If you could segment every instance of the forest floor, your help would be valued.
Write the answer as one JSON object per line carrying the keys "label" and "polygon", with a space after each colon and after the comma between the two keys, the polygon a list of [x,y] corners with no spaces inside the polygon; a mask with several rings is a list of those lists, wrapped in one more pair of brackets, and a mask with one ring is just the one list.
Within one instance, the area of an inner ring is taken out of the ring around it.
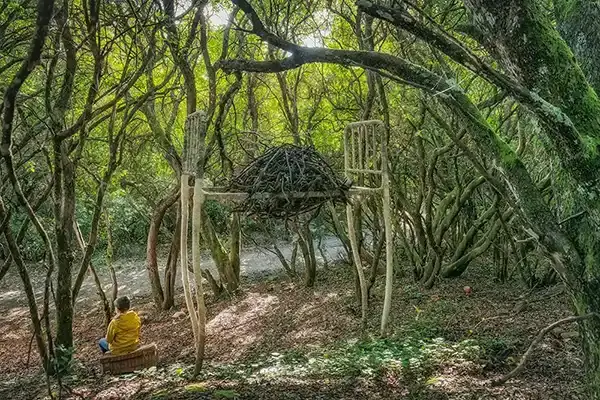
{"label": "forest floor", "polygon": [[[158,344],[160,361],[157,368],[117,377],[100,375],[97,342],[104,334],[102,315],[94,301],[78,305],[74,329],[76,350],[73,374],[65,380],[75,399],[382,399],[545,399],[588,399],[582,392],[582,362],[574,325],[547,335],[519,376],[500,387],[491,387],[490,382],[513,368],[535,335],[545,326],[570,314],[567,297],[559,286],[529,292],[516,280],[502,284],[494,283],[491,265],[473,265],[462,278],[443,281],[432,290],[423,290],[408,277],[397,279],[392,311],[391,337],[385,340],[377,337],[384,283],[379,279],[373,290],[367,334],[361,333],[359,309],[356,305],[353,276],[349,266],[338,263],[319,270],[316,286],[310,289],[277,273],[246,278],[241,291],[233,297],[220,299],[208,298],[208,335],[205,367],[201,375],[193,380],[190,375],[193,359],[192,335],[188,318],[176,318],[177,311],[186,309],[180,292],[177,298],[177,308],[168,312],[156,312],[147,291],[138,292],[134,299],[135,309],[143,315],[142,342]],[[47,395],[34,345],[27,362],[31,336],[27,311],[12,291],[19,291],[3,282],[0,297],[0,399],[39,399]],[[473,287],[471,296],[464,295],[463,286]]]}

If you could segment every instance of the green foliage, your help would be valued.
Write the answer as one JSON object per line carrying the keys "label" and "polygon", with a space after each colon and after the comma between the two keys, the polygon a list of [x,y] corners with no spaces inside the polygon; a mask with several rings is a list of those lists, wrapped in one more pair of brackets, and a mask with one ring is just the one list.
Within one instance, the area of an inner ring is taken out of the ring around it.
{"label": "green foliage", "polygon": [[459,359],[475,360],[479,354],[479,348],[474,342],[469,340],[454,344],[446,342],[440,338],[429,341],[408,337],[400,341],[391,339],[360,341],[324,354],[322,360],[314,361],[316,369],[322,368],[334,374],[338,374],[342,376],[353,375],[366,375],[379,374],[386,370],[399,371],[406,375],[414,376],[418,379],[428,375],[439,365],[452,359]]}
{"label": "green foliage", "polygon": [[25,260],[32,261],[42,261],[45,253],[45,246],[43,241],[41,237],[34,231],[30,228],[27,233],[23,242],[22,247],[22,253]]}
{"label": "green foliage", "polygon": [[205,392],[208,390],[204,384],[200,383],[192,383],[194,384],[189,384],[184,387],[184,390],[188,392],[201,393]]}
{"label": "green foliage", "polygon": [[216,390],[213,394],[216,399],[236,399],[240,396],[239,395],[236,391],[232,390]]}
{"label": "green foliage", "polygon": [[339,378],[380,376],[385,373],[399,374],[414,381],[424,381],[439,367],[448,363],[475,362],[483,355],[480,347],[475,340],[466,340],[456,343],[448,342],[441,338],[426,340],[408,336],[404,338],[356,340],[352,340],[335,345],[328,349],[320,349],[305,354],[297,351],[282,353],[274,353],[250,364],[240,364],[219,367],[204,373],[206,377],[229,379],[254,379],[286,377],[303,378],[301,377]]}
{"label": "green foliage", "polygon": [[57,345],[55,349],[55,357],[52,358],[52,370],[56,376],[65,376],[71,371],[74,364],[73,354],[75,353],[75,347],[67,348],[62,345]]}
{"label": "green foliage", "polygon": [[[133,199],[126,199],[127,193],[122,196],[111,199],[109,211],[111,225],[110,227],[116,254],[119,255],[119,249],[123,244],[130,243],[144,243],[146,237],[148,226],[148,220],[150,211],[143,205],[132,204]],[[106,235],[102,235],[102,239],[106,240]],[[141,213],[144,211],[148,213],[146,216]]]}
{"label": "green foliage", "polygon": [[225,234],[229,232],[230,224],[231,207],[214,200],[209,200],[205,202],[205,209],[210,218],[217,233],[221,234]]}

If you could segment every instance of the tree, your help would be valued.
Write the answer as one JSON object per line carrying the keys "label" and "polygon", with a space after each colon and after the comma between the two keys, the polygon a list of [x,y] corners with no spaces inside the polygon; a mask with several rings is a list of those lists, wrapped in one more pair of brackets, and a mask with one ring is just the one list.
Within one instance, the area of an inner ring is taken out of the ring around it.
{"label": "tree", "polygon": [[[268,43],[290,53],[288,57],[273,61],[228,60],[220,65],[227,70],[243,70],[251,72],[280,72],[315,62],[359,66],[378,72],[389,79],[409,84],[437,96],[438,101],[458,116],[473,141],[476,153],[470,158],[479,171],[515,210],[553,259],[555,269],[569,288],[578,315],[599,311],[597,258],[598,249],[595,229],[598,186],[594,171],[599,160],[595,143],[598,132],[598,98],[540,3],[535,1],[518,2],[465,1],[472,18],[471,30],[505,71],[492,67],[416,6],[409,4],[393,9],[362,0],[356,2],[360,10],[406,31],[425,41],[454,61],[505,91],[530,110],[543,125],[548,149],[554,151],[561,160],[563,169],[572,182],[568,196],[572,196],[574,209],[556,211],[567,214],[567,219],[560,223],[536,186],[526,166],[515,151],[500,137],[461,88],[433,72],[395,56],[381,52],[310,48],[294,44],[269,31],[249,3],[244,0],[233,0],[252,22],[252,32]],[[594,318],[581,323],[590,389],[594,397],[600,395],[600,339],[597,334],[600,319]],[[495,178],[480,162],[479,158],[492,161],[500,176]],[[532,92],[533,87],[538,88],[539,94]]]}

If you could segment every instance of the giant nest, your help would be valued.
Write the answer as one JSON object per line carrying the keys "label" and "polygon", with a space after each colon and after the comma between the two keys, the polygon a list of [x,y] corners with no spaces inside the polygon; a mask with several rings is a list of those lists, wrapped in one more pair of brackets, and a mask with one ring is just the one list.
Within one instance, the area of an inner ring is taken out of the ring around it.
{"label": "giant nest", "polygon": [[337,175],[324,158],[312,147],[303,147],[287,144],[272,148],[246,166],[241,172],[234,177],[227,188],[228,192],[245,192],[249,196],[239,205],[236,210],[261,217],[284,219],[316,210],[326,202],[343,203],[347,202],[347,192],[352,183],[348,180]]}

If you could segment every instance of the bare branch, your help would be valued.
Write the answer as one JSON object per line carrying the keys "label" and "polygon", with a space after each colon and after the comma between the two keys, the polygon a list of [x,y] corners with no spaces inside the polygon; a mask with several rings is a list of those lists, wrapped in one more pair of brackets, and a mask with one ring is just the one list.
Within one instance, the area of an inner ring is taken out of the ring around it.
{"label": "bare branch", "polygon": [[599,318],[600,316],[595,313],[590,313],[585,315],[568,317],[555,322],[542,329],[534,339],[516,367],[509,373],[496,380],[492,381],[492,385],[497,386],[503,384],[515,376],[523,370],[526,362],[533,350],[544,337],[545,335],[558,326],[563,324],[582,321],[594,317]]}
{"label": "bare branch", "polygon": [[53,12],[54,0],[38,0],[37,8],[38,12],[36,23],[36,29],[31,43],[29,52],[26,58],[22,63],[20,68],[5,92],[3,104],[0,107],[0,111],[2,111],[2,143],[0,147],[0,154],[4,157],[9,156],[12,142],[12,126],[14,117],[16,98],[22,85],[40,61],[45,40],[48,33],[48,26]]}

